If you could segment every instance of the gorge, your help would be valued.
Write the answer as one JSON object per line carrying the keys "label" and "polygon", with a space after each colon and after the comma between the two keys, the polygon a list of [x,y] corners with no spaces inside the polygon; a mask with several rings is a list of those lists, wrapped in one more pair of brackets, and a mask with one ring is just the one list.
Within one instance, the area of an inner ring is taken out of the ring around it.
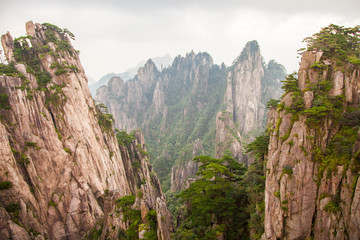
{"label": "gorge", "polygon": [[206,52],[190,53],[175,58],[171,66],[159,70],[150,58],[134,78],[125,82],[118,76],[111,78],[106,86],[99,88],[94,101],[89,91],[87,79],[79,58],[79,52],[74,49],[70,40],[76,38],[70,31],[48,23],[39,24],[29,21],[26,25],[27,36],[13,39],[9,32],[0,38],[8,63],[0,65],[0,239],[277,239],[360,239],[360,233],[360,82],[360,27],[346,28],[332,24],[305,40],[307,44],[302,53],[299,71],[286,76],[284,67],[273,60],[264,63],[257,40],[248,42],[239,56],[231,66],[214,64],[212,57]]}

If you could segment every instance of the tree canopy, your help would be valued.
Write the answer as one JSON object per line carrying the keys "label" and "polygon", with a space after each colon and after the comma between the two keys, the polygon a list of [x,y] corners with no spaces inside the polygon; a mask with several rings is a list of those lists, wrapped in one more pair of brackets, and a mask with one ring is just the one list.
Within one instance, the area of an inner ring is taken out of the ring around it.
{"label": "tree canopy", "polygon": [[248,213],[244,210],[248,203],[245,191],[240,183],[246,171],[246,167],[239,163],[229,156],[225,156],[221,159],[217,159],[206,156],[195,157],[194,161],[201,163],[197,174],[200,178],[191,184],[189,188],[185,190],[179,195],[187,210],[184,214],[183,220],[177,231],[174,235],[174,239],[215,239],[222,234],[225,239],[239,239],[239,235],[248,238],[247,227]]}
{"label": "tree canopy", "polygon": [[311,37],[308,37],[303,40],[303,42],[307,43],[307,51],[315,50],[324,52],[324,56],[342,61],[349,62],[355,64],[360,64],[360,26],[352,27],[347,27],[339,26],[334,24],[330,24],[329,26],[322,28],[320,32],[316,33]]}

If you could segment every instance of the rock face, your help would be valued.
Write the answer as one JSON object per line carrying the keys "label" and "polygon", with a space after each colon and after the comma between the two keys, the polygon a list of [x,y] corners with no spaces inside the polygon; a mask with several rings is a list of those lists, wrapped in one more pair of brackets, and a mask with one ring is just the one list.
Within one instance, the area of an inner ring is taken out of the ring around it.
{"label": "rock face", "polygon": [[[165,206],[166,202],[156,175],[151,171],[151,167],[141,154],[137,154],[141,167],[137,173],[130,173],[135,171],[128,161],[134,161],[127,149],[120,148],[112,131],[110,121],[110,129],[102,119],[107,116],[95,106],[87,86],[87,80],[76,51],[72,47],[68,37],[73,34],[49,24],[45,25],[29,23],[25,27],[30,38],[14,41],[9,33],[1,37],[7,60],[16,60],[12,76],[0,75],[1,106],[0,111],[0,180],[1,184],[0,197],[0,239],[45,239],[80,239],[97,231],[89,231],[99,226],[102,239],[115,235],[119,229],[126,229],[127,225],[118,218],[106,214],[115,208],[115,199],[128,195],[136,195],[139,190],[143,193],[134,207],[144,205],[147,210],[152,209],[156,210],[159,221],[157,232],[161,239],[169,239],[171,228],[171,217]],[[144,140],[141,134],[137,133],[132,145],[133,150],[138,144],[143,151]],[[140,185],[138,190],[136,179],[140,176],[148,182]]]}
{"label": "rock face", "polygon": [[[239,161],[247,161],[242,152],[241,142],[232,136],[249,135],[254,135],[252,130],[259,128],[264,120],[265,104],[270,98],[278,98],[280,94],[280,80],[286,75],[282,66],[271,60],[267,66],[262,62],[259,47],[256,40],[247,44],[243,52],[233,65],[229,67],[215,65],[210,55],[206,53],[196,54],[192,52],[183,57],[177,56],[171,66],[159,72],[152,61],[148,61],[135,78],[124,83],[121,79],[117,78],[110,80],[107,87],[102,87],[97,91],[96,100],[105,104],[114,115],[117,128],[129,130],[136,128],[140,128],[144,130],[154,168],[162,182],[169,182],[171,174],[171,189],[176,190],[182,189],[187,180],[193,178],[197,168],[191,161],[193,157],[192,151],[196,145],[196,141],[200,139],[203,146],[202,154],[222,157],[226,149],[230,149]],[[220,121],[217,116],[218,112],[229,112],[226,123]],[[169,190],[169,183],[164,184],[164,188]]]}
{"label": "rock face", "polygon": [[302,57],[298,76],[298,80],[294,80],[297,87],[292,89],[288,88],[277,109],[273,108],[269,113],[268,124],[270,131],[270,140],[266,174],[265,207],[265,233],[261,239],[360,239],[360,223],[359,198],[360,194],[359,169],[360,131],[359,133],[360,75],[359,67],[348,64],[339,67],[328,59],[322,57],[322,52],[305,52]]}
{"label": "rock face", "polygon": [[247,43],[242,52],[227,75],[227,82],[224,103],[226,107],[225,111],[219,112],[216,118],[216,142],[215,157],[220,158],[224,155],[226,149],[230,150],[233,156],[241,162],[248,163],[247,157],[243,152],[243,145],[252,140],[257,133],[263,129],[266,104],[271,98],[276,99],[280,97],[281,80],[285,77],[285,71],[283,67],[272,60],[267,66],[262,62],[259,45],[255,40]]}

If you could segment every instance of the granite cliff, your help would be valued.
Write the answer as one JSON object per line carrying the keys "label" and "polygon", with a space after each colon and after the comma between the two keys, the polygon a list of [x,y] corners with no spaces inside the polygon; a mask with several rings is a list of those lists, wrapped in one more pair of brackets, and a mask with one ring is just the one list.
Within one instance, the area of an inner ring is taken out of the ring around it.
{"label": "granite cliff", "polygon": [[[297,75],[293,74],[288,77],[284,84],[285,93],[278,105],[274,104],[269,112],[268,125],[270,136],[266,167],[265,210],[265,233],[261,239],[360,239],[360,211],[359,206],[360,202],[359,162],[360,158],[360,109],[360,73],[358,56],[359,46],[355,44],[345,44],[341,41],[350,41],[353,37],[352,32],[355,28],[341,32],[343,28],[333,25],[324,29],[311,40],[308,50],[302,54],[300,68]],[[320,40],[323,34],[327,34],[325,39]],[[334,52],[334,46],[339,48]],[[338,37],[334,41],[333,36]],[[331,30],[332,34],[326,32]],[[340,54],[347,51],[345,55]]]}
{"label": "granite cliff", "polygon": [[224,97],[225,110],[217,113],[216,120],[216,136],[215,157],[220,159],[228,148],[236,160],[247,164],[253,161],[244,153],[245,145],[253,140],[255,136],[259,134],[265,125],[266,102],[272,99],[276,99],[280,97],[281,91],[281,81],[285,76],[285,71],[282,66],[278,64],[273,60],[266,65],[263,63],[259,45],[255,40],[247,43],[241,54],[235,61],[227,75],[226,91]]}
{"label": "granite cliff", "polygon": [[[76,239],[94,237],[102,239],[113,238],[126,234],[131,230],[131,220],[124,221],[125,208],[120,208],[123,197],[135,196],[130,209],[138,211],[140,218],[134,230],[135,234],[143,235],[152,232],[160,239],[170,239],[172,222],[160,184],[148,161],[142,133],[138,131],[133,133],[131,140],[126,147],[119,144],[112,129],[112,116],[104,111],[101,105],[95,105],[89,91],[84,70],[81,65],[78,54],[72,47],[69,39],[75,36],[69,31],[50,24],[35,24],[29,21],[26,25],[27,36],[13,39],[9,33],[2,36],[1,40],[9,65],[1,65],[0,86],[0,186],[0,239]],[[154,226],[149,223],[149,212],[152,212]]]}

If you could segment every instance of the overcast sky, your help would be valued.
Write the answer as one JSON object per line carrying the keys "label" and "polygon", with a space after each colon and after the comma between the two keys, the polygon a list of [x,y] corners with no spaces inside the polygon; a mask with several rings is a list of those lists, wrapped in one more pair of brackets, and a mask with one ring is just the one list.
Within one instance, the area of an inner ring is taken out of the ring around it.
{"label": "overcast sky", "polygon": [[207,51],[213,58],[215,63],[230,65],[239,54],[248,41],[255,40],[259,42],[262,54],[266,62],[273,59],[284,65],[289,73],[298,69],[297,49],[303,47],[302,40],[331,23],[352,27],[360,24],[360,0],[325,1],[309,0],[259,0],[197,0],[131,0],[127,1],[121,0],[65,0],[59,1],[25,0],[21,1],[13,0],[0,0],[0,34],[10,31],[14,38],[25,35],[25,22],[30,20],[40,23],[48,22],[63,28],[67,28],[76,35],[76,40],[72,42],[76,49],[80,50],[81,61],[87,73],[97,79],[110,72],[120,73],[140,62],[149,58],[169,54],[173,57],[179,55],[184,55],[192,50],[196,52]]}

